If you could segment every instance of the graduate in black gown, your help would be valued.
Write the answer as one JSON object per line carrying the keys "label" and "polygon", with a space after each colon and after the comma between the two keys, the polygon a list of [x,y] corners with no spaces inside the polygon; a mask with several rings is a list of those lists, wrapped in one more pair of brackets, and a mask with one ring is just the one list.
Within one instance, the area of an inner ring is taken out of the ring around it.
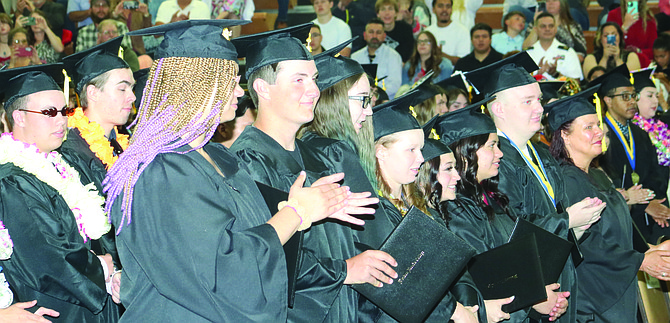
{"label": "graduate in black gown", "polygon": [[[424,146],[424,132],[418,122],[410,113],[410,106],[421,94],[419,90],[415,89],[395,99],[384,103],[375,107],[373,115],[377,180],[380,194],[380,204],[388,215],[393,223],[397,225],[411,207],[415,207],[432,217],[436,222],[446,225],[442,219],[429,211],[427,206],[426,199],[419,188],[414,184],[424,159],[421,150]],[[442,322],[450,320],[457,322],[485,322],[484,318],[478,318],[479,305],[475,304],[467,307],[456,301],[449,292],[441,301],[427,318],[426,322]],[[391,317],[383,316],[384,321],[391,321]]]}
{"label": "graduate in black gown", "polygon": [[[102,183],[107,173],[107,169],[111,167],[128,143],[128,136],[118,133],[116,127],[126,124],[135,97],[132,91],[135,82],[130,66],[117,54],[123,37],[117,37],[99,45],[64,58],[64,64],[69,76],[71,76],[82,105],[68,121],[68,136],[59,150],[63,157],[80,173],[82,184],[94,183],[98,190],[102,192]],[[121,269],[115,244],[113,229],[109,233],[95,242],[93,249],[100,254],[111,253],[116,269]]]}
{"label": "graduate in black gown", "polygon": [[[233,45],[222,36],[223,27],[238,25],[241,21],[225,20],[190,20],[143,29],[141,34],[165,34],[164,39],[157,50],[131,143],[111,169],[104,183],[108,198],[107,208],[118,231],[117,240],[120,258],[123,264],[121,299],[126,309],[121,321],[134,322],[280,322],[286,320],[288,299],[286,262],[282,245],[298,230],[303,230],[343,206],[347,193],[345,188],[333,183],[342,177],[324,178],[325,184],[316,188],[301,188],[306,176],[301,175],[290,189],[289,199],[277,205],[279,210],[273,217],[263,201],[263,197],[245,167],[222,145],[208,142],[218,124],[234,118],[237,98],[244,94],[238,83],[237,53]],[[358,219],[341,217],[359,223]]]}
{"label": "graduate in black gown", "polygon": [[[320,93],[316,83],[317,69],[312,57],[303,44],[308,34],[311,24],[305,25],[232,39],[239,52],[247,57],[246,73],[250,95],[258,109],[257,119],[253,125],[246,128],[231,147],[244,164],[248,167],[254,180],[284,191],[288,190],[302,170],[307,173],[307,185],[319,185],[318,178],[335,173],[337,168],[322,151],[296,138],[299,128],[313,119],[313,110],[319,98]],[[335,221],[325,221],[305,231],[300,269],[296,285],[295,301],[288,314],[288,322],[353,322],[358,320],[357,294],[346,285],[368,283],[378,286],[391,283],[397,275],[392,268],[397,263],[387,254],[374,249],[358,254],[352,236],[352,228]],[[374,213],[375,209],[361,207],[376,202],[377,198],[369,198],[371,192],[351,193],[347,201],[348,207],[340,212],[365,215]]]}
{"label": "graduate in black gown", "polygon": [[61,312],[59,318],[49,318],[54,322],[116,322],[118,318],[118,306],[112,301],[111,290],[112,261],[110,256],[97,256],[91,252],[91,239],[98,239],[111,229],[104,211],[104,199],[92,184],[85,186],[80,182],[78,173],[54,150],[60,146],[66,133],[67,117],[74,111],[66,106],[63,93],[54,78],[62,80],[62,64],[48,64],[0,72],[4,93],[4,107],[13,125],[13,133],[3,134],[0,140],[0,218],[2,229],[0,267],[15,295],[14,300],[20,302],[37,300],[40,305]]}
{"label": "graduate in black gown", "polygon": [[[541,92],[538,84],[529,74],[538,68],[527,53],[523,52],[491,65],[468,73],[466,77],[481,94],[486,96],[495,94],[496,99],[486,105],[496,126],[499,139],[499,146],[505,157],[501,161],[499,167],[499,190],[509,198],[508,208],[512,209],[515,214],[537,225],[566,239],[572,234],[571,230],[596,221],[606,204],[597,199],[585,199],[581,201],[570,201],[565,193],[562,176],[557,163],[543,145],[534,144],[529,140],[541,127],[540,123],[543,110],[540,101]],[[559,280],[561,291],[548,291],[548,304],[558,300],[553,308],[544,308],[538,313],[551,316],[542,319],[552,320],[563,313],[561,321],[574,322],[576,318],[575,295],[577,291],[577,279],[574,265],[569,258]],[[529,313],[539,319],[535,313]]]}
{"label": "graduate in black gown", "polygon": [[552,103],[546,106],[548,123],[553,133],[550,151],[553,156],[560,161],[563,172],[566,191],[571,200],[576,200],[586,197],[597,196],[608,204],[600,220],[591,226],[579,245],[585,258],[577,268],[579,294],[576,305],[580,322],[635,322],[638,304],[637,273],[642,270],[659,279],[670,280],[667,274],[670,270],[670,262],[662,258],[670,256],[668,249],[670,241],[658,246],[641,244],[642,250],[636,250],[633,237],[639,234],[630,216],[627,204],[621,193],[616,190],[611,181],[601,169],[592,167],[593,160],[602,154],[603,132],[599,126],[600,122],[591,98],[597,88],[592,88]]}
{"label": "graduate in black gown", "polygon": [[630,75],[627,68],[624,64],[594,80],[590,84],[601,84],[598,94],[607,109],[603,120],[610,130],[607,135],[610,143],[604,155],[600,160],[600,164],[617,188],[628,189],[639,184],[644,188],[652,190],[656,197],[647,204],[637,204],[632,206],[630,214],[646,240],[654,244],[660,236],[669,234],[670,230],[667,226],[667,220],[670,216],[670,210],[667,206],[666,193],[668,186],[668,167],[659,165],[655,149],[647,133],[639,127],[631,122],[637,111],[636,104],[636,99],[638,95],[630,81]]}

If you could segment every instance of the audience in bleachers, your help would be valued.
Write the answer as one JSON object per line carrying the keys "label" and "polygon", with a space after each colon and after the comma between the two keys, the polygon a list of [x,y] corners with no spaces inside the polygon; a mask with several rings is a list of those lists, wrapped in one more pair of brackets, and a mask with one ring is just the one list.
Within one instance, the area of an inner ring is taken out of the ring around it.
{"label": "audience in bleachers", "polygon": [[0,13],[0,66],[8,66],[11,55],[11,44],[8,37],[13,25],[13,21],[8,15],[4,13]]}
{"label": "audience in bleachers", "polygon": [[540,68],[536,73],[546,79],[554,79],[563,76],[580,80],[583,78],[578,56],[574,49],[558,41],[557,37],[557,28],[555,18],[556,17],[547,12],[539,15],[536,21],[534,29],[538,39],[527,51],[531,57]]}
{"label": "audience in bleachers", "polygon": [[211,14],[210,9],[202,0],[165,0],[160,6],[156,15],[156,20],[155,24],[158,25],[174,22],[192,19],[209,19]]}
{"label": "audience in bleachers", "polygon": [[[653,58],[653,53],[652,51],[653,43],[657,36],[657,24],[653,14],[649,9],[646,0],[625,1],[621,1],[621,6],[609,12],[607,19],[608,22],[614,22],[619,25],[622,29],[626,43],[626,49],[638,53],[640,57],[641,66],[647,66]],[[636,3],[634,11],[626,9],[628,3]],[[625,8],[626,12],[622,12]]]}
{"label": "audience in bleachers", "polygon": [[495,34],[491,37],[491,46],[497,51],[504,54],[514,51],[518,51],[522,50],[523,40],[524,42],[525,20],[524,14],[520,11],[511,11],[504,16],[504,21],[502,27],[502,32]]}
{"label": "audience in bleachers", "polygon": [[[331,10],[333,6],[333,0],[313,0],[313,7],[317,15],[317,18],[313,20],[314,24],[319,26],[322,39],[321,44],[327,49],[332,48],[352,38],[351,28],[342,20],[332,15]],[[351,53],[351,45],[341,50],[340,54],[349,57]]]}
{"label": "audience in bleachers", "polygon": [[[81,52],[96,45],[98,37],[98,25],[104,20],[112,18],[112,14],[110,11],[110,4],[109,0],[92,0],[91,17],[94,23],[81,28],[78,31],[76,46],[76,52]],[[117,24],[118,35],[124,35],[129,31],[127,25],[117,20],[113,20]],[[132,45],[128,37],[124,37],[122,44],[123,48],[132,48]]]}
{"label": "audience in bleachers", "polygon": [[309,44],[311,51],[312,55],[317,55],[325,51],[325,49],[322,45],[322,41],[323,37],[321,29],[319,25],[315,24],[311,27],[310,31]]}
{"label": "audience in bleachers", "polygon": [[55,33],[52,29],[49,23],[42,14],[41,10],[36,10],[32,12],[31,17],[35,19],[35,24],[31,26],[29,30],[28,29],[29,36],[34,42],[34,46],[40,60],[45,63],[55,63],[59,60],[64,49],[61,39]]}
{"label": "audience in bleachers", "polygon": [[474,70],[498,61],[502,59],[502,54],[491,47],[492,29],[489,25],[482,23],[478,23],[471,29],[470,33],[473,50],[471,53],[459,59],[455,66],[455,70],[465,72]]}
{"label": "audience in bleachers", "polygon": [[[546,12],[554,16],[557,28],[556,37],[558,41],[575,50],[580,57],[580,62],[583,60],[587,53],[586,43],[581,26],[573,18],[570,12],[567,0],[548,0],[546,3]],[[536,31],[530,24],[528,34],[523,45],[524,49],[528,48],[538,41],[538,36]],[[542,12],[539,11],[535,13],[535,20]]]}
{"label": "audience in bleachers", "polygon": [[9,44],[11,44],[11,56],[9,62],[8,68],[24,67],[26,66],[43,64],[42,63],[33,45],[33,41],[28,38],[28,31],[24,28],[20,27],[16,27],[9,32]]}
{"label": "audience in bleachers", "polygon": [[49,26],[57,36],[61,37],[63,28],[65,21],[65,8],[59,3],[49,0],[19,0],[17,3],[17,15],[21,15],[26,8],[29,12],[33,12],[36,10],[40,10],[40,15],[45,18]]}
{"label": "audience in bleachers", "polygon": [[624,34],[620,26],[613,22],[608,22],[599,27],[594,40],[594,51],[585,57],[582,68],[585,75],[588,75],[590,70],[596,66],[601,66],[608,71],[619,65],[626,64],[630,71],[641,69],[640,61],[637,54],[626,50],[626,43],[624,39]]}
{"label": "audience in bleachers", "polygon": [[[124,3],[133,0],[123,0],[118,3],[115,11],[119,14],[118,18],[125,22],[129,31],[137,30],[153,26],[152,25],[152,17],[150,13],[147,4],[139,2],[136,8],[131,9],[124,6]],[[146,53],[145,45],[142,36],[130,36],[133,50],[140,55]]]}
{"label": "audience in bleachers", "polygon": [[402,77],[402,59],[399,53],[384,43],[386,36],[384,28],[384,22],[377,18],[373,18],[367,25],[364,34],[364,38],[367,45],[361,49],[352,54],[351,58],[361,64],[378,64],[377,77],[381,79],[385,76],[384,83],[385,91],[391,99],[393,98],[401,85]]}
{"label": "audience in bleachers", "polygon": [[417,37],[421,31],[431,24],[431,12],[423,0],[399,0],[398,3],[399,10],[398,11],[397,20],[402,20],[412,27],[413,36]]}
{"label": "audience in bleachers", "polygon": [[91,9],[96,5],[104,5],[101,3],[93,3],[92,5],[90,0],[68,0],[67,12],[69,20],[76,24],[77,28],[81,28],[88,25],[92,24],[93,20],[91,19],[92,11]]}
{"label": "audience in bleachers", "polygon": [[[118,28],[118,21],[108,19],[100,22],[98,26],[97,37],[96,45],[100,44],[112,39],[121,35]],[[122,44],[127,41],[127,37],[123,39],[122,43],[121,47],[123,51],[123,58],[130,67],[133,72],[137,72],[140,68],[140,64],[138,60],[138,56],[132,49],[132,47]],[[151,62],[145,65],[151,66]],[[146,68],[148,66],[142,66]]]}
{"label": "audience in bleachers", "polygon": [[397,51],[401,56],[403,63],[410,59],[414,45],[414,40],[412,27],[403,21],[397,21],[396,18],[398,11],[398,3],[394,0],[378,0],[375,4],[375,9],[377,16],[384,24],[383,26],[386,36],[384,43],[391,48]]}
{"label": "audience in bleachers", "polygon": [[453,66],[449,60],[442,57],[440,49],[436,44],[436,39],[429,31],[422,31],[417,38],[415,49],[410,59],[403,65],[402,76],[402,84],[413,84],[423,77],[428,71],[434,71],[433,82],[436,83],[447,78],[453,73]]}
{"label": "audience in bleachers", "polygon": [[432,8],[436,18],[426,30],[430,31],[436,38],[439,46],[442,50],[444,56],[450,60],[454,65],[462,57],[466,55],[470,52],[470,48],[469,33],[466,27],[459,23],[451,19],[453,2],[450,0],[434,0]]}

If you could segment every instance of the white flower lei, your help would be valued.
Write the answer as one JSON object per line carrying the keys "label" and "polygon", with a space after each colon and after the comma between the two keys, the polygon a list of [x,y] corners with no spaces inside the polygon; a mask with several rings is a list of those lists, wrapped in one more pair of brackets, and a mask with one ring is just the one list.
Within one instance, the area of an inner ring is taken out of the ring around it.
{"label": "white flower lei", "polygon": [[59,153],[55,151],[48,153],[41,153],[35,145],[31,145],[15,140],[11,133],[4,133],[0,138],[0,164],[11,163],[36,177],[56,190],[62,196],[75,217],[79,232],[85,242],[90,239],[98,239],[110,230],[111,226],[103,208],[105,200],[98,192],[94,184],[90,183],[85,186],[81,184],[79,173],[64,161]]}

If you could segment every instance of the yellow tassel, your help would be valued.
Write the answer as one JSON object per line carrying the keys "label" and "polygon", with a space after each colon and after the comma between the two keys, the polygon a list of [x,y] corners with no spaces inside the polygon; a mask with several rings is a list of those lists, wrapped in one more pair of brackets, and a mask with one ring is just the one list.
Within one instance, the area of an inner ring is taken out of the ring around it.
{"label": "yellow tassel", "polygon": [[385,80],[386,79],[382,80],[382,88],[385,92],[386,91],[385,82]]}
{"label": "yellow tassel", "polygon": [[[601,101],[597,93],[594,93],[594,102],[593,100],[596,110],[596,112],[601,129],[604,129],[605,126],[603,122],[603,116],[602,112]],[[605,138],[603,138],[602,143],[602,149],[603,153],[607,151],[608,147],[607,146]]]}
{"label": "yellow tassel", "polygon": [[308,36],[307,41],[306,39],[307,44],[306,46],[309,52],[311,53],[314,50],[311,47],[310,42],[311,44],[311,33],[309,33]]}
{"label": "yellow tassel", "polygon": [[118,57],[122,59],[124,59],[124,50],[122,46],[119,47]]}
{"label": "yellow tassel", "polygon": [[379,86],[378,85],[378,79],[376,75],[375,77],[375,87]]}
{"label": "yellow tassel", "polygon": [[482,105],[481,105],[480,109],[481,107],[481,111],[484,115],[485,113],[485,107],[486,106]]}
{"label": "yellow tassel", "polygon": [[233,32],[227,28],[224,28],[222,32],[222,36],[227,40],[230,40],[231,36],[232,36]]}
{"label": "yellow tassel", "polygon": [[432,129],[431,130],[431,136],[433,139],[440,140],[440,136],[439,136],[434,128]]}
{"label": "yellow tassel", "polygon": [[409,108],[410,112],[414,118],[417,118],[417,113],[415,111],[413,106],[410,106]]}
{"label": "yellow tassel", "polygon": [[632,73],[630,73],[630,81],[631,85],[634,85],[634,78]]}
{"label": "yellow tassel", "polygon": [[69,103],[69,83],[71,79],[70,78],[67,73],[65,69],[62,70],[62,71],[64,75],[64,89],[63,91],[66,104],[67,106]]}

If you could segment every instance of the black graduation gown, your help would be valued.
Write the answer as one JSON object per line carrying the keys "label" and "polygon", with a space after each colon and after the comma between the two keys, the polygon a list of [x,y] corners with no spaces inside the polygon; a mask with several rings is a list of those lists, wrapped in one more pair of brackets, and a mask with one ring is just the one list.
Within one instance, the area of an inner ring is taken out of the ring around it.
{"label": "black graduation gown", "polygon": [[[282,246],[274,229],[266,222],[271,216],[256,185],[239,161],[221,144],[209,144],[203,147],[225,176],[221,177],[207,160],[195,150],[186,154],[168,153],[158,155],[143,172],[135,185],[132,208],[132,222],[124,225],[117,239],[118,250],[123,263],[121,299],[126,309],[120,321],[127,322],[278,322],[286,321],[287,287],[286,262]],[[120,206],[122,195],[113,204],[112,220],[118,226],[121,220]],[[186,146],[177,150],[187,151]]]}
{"label": "black graduation gown", "polygon": [[597,196],[608,204],[601,216],[601,220],[591,226],[589,230],[590,234],[579,244],[585,260],[577,267],[577,273],[580,283],[576,309],[581,313],[594,316],[595,322],[635,322],[637,310],[637,273],[644,258],[644,254],[633,250],[633,225],[626,202],[621,194],[616,190],[607,176],[599,169],[591,168],[587,174],[574,165],[562,164],[566,188],[570,200],[580,200],[586,197]]}
{"label": "black graduation gown", "polygon": [[10,259],[0,262],[9,283],[15,294],[14,301],[19,302],[37,300],[38,306],[54,309],[61,313],[58,318],[47,318],[53,322],[116,322],[118,318],[118,308],[106,291],[105,284],[104,270],[98,257],[90,252],[90,241],[85,243],[79,232],[75,218],[67,204],[57,191],[31,174],[25,172],[11,163],[0,165],[0,216],[14,243],[13,253]]}
{"label": "black graduation gown", "polygon": [[[78,129],[73,128],[68,131],[67,138],[58,150],[62,155],[64,160],[76,170],[80,175],[80,180],[83,185],[93,183],[100,194],[103,194],[103,188],[102,183],[107,173],[105,166],[95,155],[91,150],[87,142],[82,138]],[[104,235],[99,239],[92,241],[92,250],[98,254],[104,254],[108,253],[112,256],[115,265],[118,269],[122,269],[115,243],[114,227],[108,233]]]}
{"label": "black graduation gown", "polygon": [[[456,303],[459,302],[465,306],[479,305],[478,319],[482,323],[487,323],[484,302],[467,270],[464,270],[463,274],[453,283],[448,292],[426,319],[425,322],[429,323],[448,322],[455,311]],[[399,224],[403,216],[399,210],[386,198],[380,196],[380,205],[392,220],[395,226]],[[429,209],[432,217],[439,223],[446,226],[444,220],[439,216],[436,211]],[[382,314],[377,322],[397,322],[385,313]]]}
{"label": "black graduation gown", "polygon": [[[288,322],[357,322],[357,313],[358,293],[343,284],[347,273],[346,259],[357,253],[350,226],[330,221],[324,221],[305,231],[300,269],[296,285],[296,293],[293,307],[288,310]],[[248,126],[230,148],[243,163],[247,165],[254,180],[287,192],[302,170],[307,174],[306,187],[321,177],[335,173],[333,166],[324,164],[328,157],[300,140],[296,140],[296,148],[300,154],[300,162],[292,155],[297,153],[286,151],[282,146],[269,136],[253,126]]]}
{"label": "black graduation gown", "polygon": [[[661,199],[666,198],[669,177],[668,168],[659,165],[655,148],[646,132],[633,123],[629,123],[629,134],[632,134],[635,144],[636,165],[635,171],[640,177],[639,185],[654,191],[656,195],[655,199]],[[609,143],[608,150],[600,160],[601,166],[613,182],[614,186],[618,188],[630,188],[633,184],[631,177],[633,170],[628,160],[624,146],[617,137],[613,128],[608,133]],[[657,238],[664,233],[670,235],[670,229],[659,227],[650,216],[647,223],[645,211],[647,204],[632,205],[630,213],[635,223],[644,237],[648,242],[655,243]],[[625,179],[622,183],[624,164],[626,168]],[[667,205],[667,201],[663,204]]]}
{"label": "black graduation gown", "polygon": [[[564,238],[567,239],[569,234],[569,222],[568,213],[563,209],[578,201],[570,201],[566,196],[562,175],[558,163],[550,154],[546,146],[533,144],[544,165],[549,180],[554,190],[557,207],[555,207],[530,168],[525,162],[520,154],[504,136],[500,136],[500,149],[504,155],[499,167],[499,190],[507,195],[509,199],[508,207],[514,214]],[[559,279],[560,291],[570,291],[572,295],[568,298],[569,304],[568,309],[556,322],[576,322],[577,278],[574,265],[570,256]]]}
{"label": "black graduation gown", "polygon": [[[452,231],[475,248],[478,254],[507,243],[515,225],[515,219],[506,213],[499,207],[496,208],[496,213],[493,219],[489,220],[485,212],[478,206],[474,200],[461,194],[457,194],[456,200],[447,201],[447,209],[451,218],[449,222],[449,226]],[[527,320],[530,309],[525,309],[510,313],[511,317],[510,322],[523,322]]]}

